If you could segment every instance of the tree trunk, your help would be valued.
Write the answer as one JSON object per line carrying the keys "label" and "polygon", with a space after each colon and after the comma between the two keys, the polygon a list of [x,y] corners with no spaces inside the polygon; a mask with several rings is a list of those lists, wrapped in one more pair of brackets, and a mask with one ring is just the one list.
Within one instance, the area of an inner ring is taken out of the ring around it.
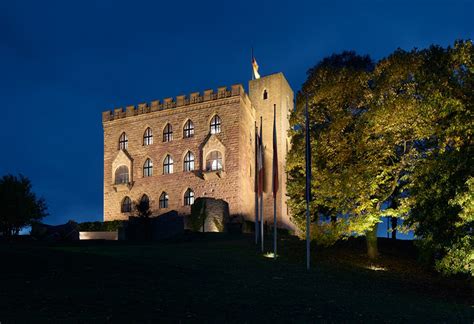
{"label": "tree trunk", "polygon": [[378,223],[376,223],[371,230],[366,233],[367,252],[368,256],[370,259],[374,259],[378,257],[378,253],[377,236]]}
{"label": "tree trunk", "polygon": [[391,217],[391,223],[392,235],[392,239],[395,240],[396,240],[397,227],[398,219],[395,217]]}

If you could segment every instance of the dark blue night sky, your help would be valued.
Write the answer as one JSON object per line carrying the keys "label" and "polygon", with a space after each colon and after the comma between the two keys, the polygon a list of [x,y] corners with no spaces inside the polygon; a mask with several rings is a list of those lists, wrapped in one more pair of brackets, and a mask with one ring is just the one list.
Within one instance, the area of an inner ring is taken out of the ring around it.
{"label": "dark blue night sky", "polygon": [[54,224],[73,219],[77,221],[102,220],[103,162],[101,112],[107,109],[238,83],[246,84],[251,75],[250,54],[253,45],[262,75],[283,71],[294,90],[298,90],[305,79],[306,71],[325,56],[347,49],[371,55],[375,60],[385,56],[398,47],[405,49],[422,48],[434,43],[446,46],[458,39],[472,39],[474,34],[474,1],[309,1],[305,2],[287,1],[194,1],[187,3],[183,1],[74,1],[0,1],[0,134],[3,146],[0,155],[0,175],[22,173],[32,180],[35,191],[47,200],[50,215],[44,221]]}

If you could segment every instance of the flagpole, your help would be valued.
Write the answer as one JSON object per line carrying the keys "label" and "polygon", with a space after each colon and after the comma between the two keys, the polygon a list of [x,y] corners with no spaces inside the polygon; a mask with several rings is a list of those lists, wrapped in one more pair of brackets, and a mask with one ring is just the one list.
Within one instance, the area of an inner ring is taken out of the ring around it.
{"label": "flagpole", "polygon": [[258,204],[258,200],[259,202],[258,195],[258,165],[257,158],[258,150],[258,146],[257,139],[258,141],[257,134],[257,124],[255,120],[255,127],[254,131],[255,139],[255,169],[254,167],[255,175],[255,187],[254,185],[255,193],[255,243],[257,246],[258,242],[258,237],[259,233],[258,228],[258,209],[259,211]]}
{"label": "flagpole", "polygon": [[[273,177],[272,176],[273,197],[274,221],[274,259],[276,259],[277,255],[277,217],[276,210],[277,212],[276,200],[276,196],[278,188],[277,189],[278,184],[276,183],[278,168],[278,166],[274,164],[276,164],[275,157],[277,152],[274,152],[273,153],[272,173]],[[276,104],[274,104],[274,114],[273,137],[273,150],[275,151],[277,149],[276,138]]]}
{"label": "flagpole", "polygon": [[251,49],[251,65],[252,69],[251,72],[252,76],[252,80],[254,80],[253,64],[254,55],[253,50],[253,46]]}
{"label": "flagpole", "polygon": [[305,126],[306,132],[305,136],[306,142],[306,199],[306,260],[307,271],[310,269],[310,205],[311,187],[310,189],[311,184],[310,179],[311,181],[311,161],[310,138],[310,132],[308,112],[308,98],[306,93],[305,95],[306,99],[305,110]]}
{"label": "flagpole", "polygon": [[[261,184],[262,188],[261,187],[260,206],[260,222],[261,242],[261,251],[264,252],[264,224],[263,203],[263,184],[264,182],[262,178]],[[261,121],[260,128],[260,142],[262,154],[262,159],[261,164],[262,162],[262,169],[264,165],[264,161],[263,157],[264,155],[263,146],[263,138],[262,140],[263,135],[262,131],[263,127],[262,122],[262,116],[260,116],[260,123]]]}

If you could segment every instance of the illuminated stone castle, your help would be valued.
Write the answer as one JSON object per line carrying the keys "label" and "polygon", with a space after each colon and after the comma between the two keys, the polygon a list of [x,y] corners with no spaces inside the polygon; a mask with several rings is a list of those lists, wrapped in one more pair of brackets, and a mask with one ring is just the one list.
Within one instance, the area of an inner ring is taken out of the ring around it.
{"label": "illuminated stone castle", "polygon": [[140,201],[148,203],[153,215],[159,215],[174,209],[184,215],[190,215],[190,206],[197,197],[212,197],[228,201],[231,215],[240,215],[249,220],[255,220],[254,182],[255,178],[255,120],[258,124],[263,117],[263,143],[265,148],[264,163],[265,168],[264,185],[264,213],[266,221],[273,222],[273,201],[271,189],[272,157],[273,107],[276,103],[279,171],[279,189],[277,199],[277,217],[279,226],[291,228],[286,201],[286,183],[285,162],[290,143],[288,137],[289,115],[293,108],[293,92],[282,72],[250,81],[248,95],[240,84],[213,90],[193,93],[172,98],[127,107],[125,111],[121,108],[103,112],[102,117],[104,133],[104,221],[128,218],[133,212],[133,205]]}

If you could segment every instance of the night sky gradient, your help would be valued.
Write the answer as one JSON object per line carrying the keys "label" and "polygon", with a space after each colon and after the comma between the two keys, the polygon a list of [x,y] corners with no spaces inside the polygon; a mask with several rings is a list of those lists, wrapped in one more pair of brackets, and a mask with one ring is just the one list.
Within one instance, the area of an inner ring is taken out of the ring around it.
{"label": "night sky gradient", "polygon": [[263,75],[280,71],[284,73],[294,90],[298,90],[305,79],[307,70],[325,56],[344,50],[353,50],[379,60],[399,47],[404,49],[423,48],[435,43],[446,46],[458,39],[472,39],[474,34],[474,1],[306,1],[220,1],[216,2],[152,1],[0,1],[0,133],[3,148],[0,152],[0,175],[21,173],[32,179],[34,191],[47,200],[50,215],[43,221],[53,224],[63,223],[70,219],[78,221],[102,220],[103,166],[103,136],[100,112],[110,109],[237,83],[242,83],[246,89],[251,74],[250,55],[252,45]]}

